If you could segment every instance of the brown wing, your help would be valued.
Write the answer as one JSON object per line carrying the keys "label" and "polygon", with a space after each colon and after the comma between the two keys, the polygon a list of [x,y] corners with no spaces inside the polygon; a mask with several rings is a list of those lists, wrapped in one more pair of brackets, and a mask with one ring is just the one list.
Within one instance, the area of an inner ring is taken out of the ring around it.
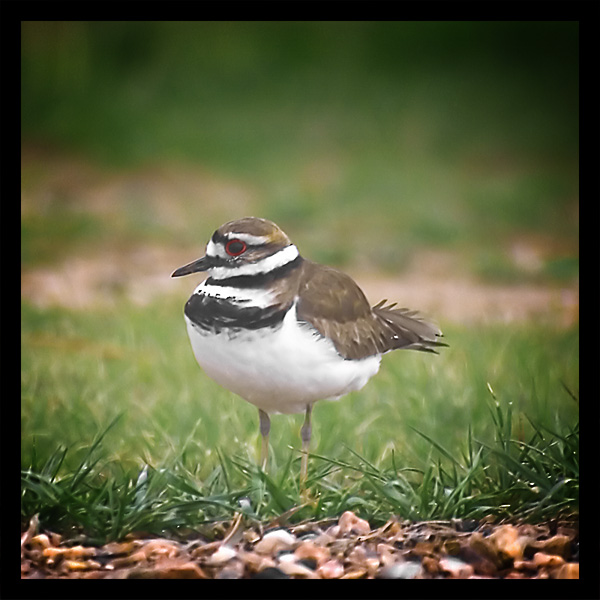
{"label": "brown wing", "polygon": [[299,299],[297,309],[298,318],[310,324],[322,335],[330,338],[340,355],[348,359],[359,359],[396,349],[405,348],[435,352],[434,347],[444,345],[435,340],[441,333],[438,328],[419,317],[416,312],[405,309],[393,309],[392,306],[382,307],[385,301],[371,308],[367,298],[357,284],[347,275],[332,268],[305,261],[303,272],[299,282]]}

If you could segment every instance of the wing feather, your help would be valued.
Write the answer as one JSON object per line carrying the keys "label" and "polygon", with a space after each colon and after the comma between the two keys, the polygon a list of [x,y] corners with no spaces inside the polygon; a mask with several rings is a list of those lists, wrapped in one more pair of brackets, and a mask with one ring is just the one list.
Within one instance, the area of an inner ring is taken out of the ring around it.
{"label": "wing feather", "polygon": [[372,307],[359,286],[347,275],[335,269],[306,261],[299,283],[297,311],[298,318],[309,324],[323,336],[330,338],[339,354],[348,359],[360,359],[394,350],[403,348],[434,352],[437,347],[446,345],[436,340],[442,335],[438,327],[421,316],[415,311],[404,308],[394,308],[396,303],[385,306],[387,299]]}

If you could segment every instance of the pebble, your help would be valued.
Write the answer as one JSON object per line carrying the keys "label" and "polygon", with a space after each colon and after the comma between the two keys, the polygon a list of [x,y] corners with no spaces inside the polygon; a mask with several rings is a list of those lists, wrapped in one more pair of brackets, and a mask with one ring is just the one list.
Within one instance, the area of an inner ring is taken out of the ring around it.
{"label": "pebble", "polygon": [[541,552],[537,552],[533,557],[533,562],[535,566],[540,567],[544,566],[551,567],[556,567],[561,566],[566,563],[563,557],[556,555],[552,555]]}
{"label": "pebble", "polygon": [[111,563],[115,569],[123,568],[137,563],[141,563],[145,561],[147,557],[143,551],[137,551],[133,553],[122,557],[114,559]]}
{"label": "pebble", "polygon": [[223,545],[218,548],[216,552],[211,555],[205,563],[212,566],[219,566],[225,564],[233,558],[237,556],[237,551],[229,546],[227,545]]}
{"label": "pebble", "polygon": [[367,569],[354,569],[356,570],[351,570],[345,573],[340,579],[359,579],[365,577],[367,574]]}
{"label": "pebble", "polygon": [[[322,532],[314,539],[314,543],[318,546],[326,547],[330,545],[337,538],[331,535],[327,532]],[[338,534],[339,532],[339,526],[334,526],[338,528]]]}
{"label": "pebble", "polygon": [[128,554],[134,551],[134,549],[140,546],[140,543],[137,541],[129,541],[125,542],[112,542],[105,545],[102,548],[103,553],[111,556]]}
{"label": "pebble", "polygon": [[247,497],[243,497],[238,500],[238,503],[243,512],[245,510],[247,511],[252,510],[251,499]]}
{"label": "pebble", "polygon": [[439,565],[442,571],[449,573],[455,578],[470,578],[474,573],[474,568],[470,565],[459,559],[454,557],[447,556],[440,559],[439,561]]}
{"label": "pebble", "polygon": [[579,563],[566,563],[559,568],[553,575],[555,579],[579,579]]}
{"label": "pebble", "polygon": [[321,578],[328,579],[336,579],[341,578],[344,574],[344,570],[343,565],[336,560],[329,560],[317,569],[317,573]]}
{"label": "pebble", "polygon": [[327,538],[334,539],[340,537],[341,533],[341,529],[339,525],[334,525],[330,527],[318,538],[320,544],[322,539],[326,540]]}
{"label": "pebble", "polygon": [[421,564],[415,561],[404,561],[395,563],[384,568],[379,574],[378,578],[385,579],[415,579],[423,574],[423,568]]}
{"label": "pebble", "polygon": [[29,543],[32,547],[36,547],[44,549],[49,548],[51,544],[49,537],[45,534],[39,534],[31,539]]}
{"label": "pebble", "polygon": [[292,553],[283,554],[279,559],[279,569],[286,574],[292,576],[296,575],[311,578],[315,578],[315,572],[298,561],[296,556]]}
{"label": "pebble", "polygon": [[321,534],[313,531],[309,531],[303,534],[298,536],[299,541],[313,541],[317,539],[318,539]]}
{"label": "pebble", "polygon": [[515,526],[508,524],[501,526],[489,536],[488,541],[499,555],[508,557],[514,559],[522,559],[526,539],[520,536],[519,531]]}
{"label": "pebble", "polygon": [[566,535],[557,535],[545,540],[538,540],[529,542],[528,546],[536,550],[549,554],[562,556],[563,558],[568,559],[570,555],[571,545],[571,539]]}
{"label": "pebble", "polygon": [[367,554],[366,549],[362,546],[355,546],[349,554],[347,558],[350,563],[359,565],[363,566],[367,558]]}
{"label": "pebble", "polygon": [[359,571],[366,571],[369,576],[374,577],[376,574],[380,566],[380,558],[375,552],[362,546],[355,546],[347,556],[347,560],[350,564],[352,570]]}
{"label": "pebble", "polygon": [[251,544],[253,544],[260,540],[260,536],[255,531],[251,529],[248,529],[243,532],[242,536],[244,540],[245,541]]}
{"label": "pebble", "polygon": [[360,518],[350,511],[346,511],[341,516],[338,523],[340,532],[343,535],[351,532],[357,535],[366,535],[372,531],[368,522],[368,521]]}
{"label": "pebble", "polygon": [[206,579],[207,577],[200,567],[192,562],[177,562],[169,560],[157,566],[145,567],[137,567],[133,569],[127,574],[127,578],[136,579]]}
{"label": "pebble", "polygon": [[52,565],[60,558],[67,560],[76,561],[94,556],[96,553],[96,549],[92,547],[84,547],[78,544],[77,546],[61,548],[57,547],[50,547],[43,549],[42,554],[46,560],[48,565]]}
{"label": "pebble", "polygon": [[297,543],[295,536],[283,529],[278,529],[266,533],[260,541],[254,547],[255,551],[264,554],[275,554],[277,551],[289,549]]}
{"label": "pebble", "polygon": [[439,574],[442,570],[438,561],[436,557],[426,555],[421,557],[421,563],[424,569],[430,574],[435,575]]}
{"label": "pebble", "polygon": [[269,567],[257,573],[252,574],[249,578],[258,579],[287,579],[291,577],[285,573],[281,569],[274,567]]}
{"label": "pebble", "polygon": [[304,559],[300,559],[299,558],[298,563],[303,565],[314,571],[318,568],[318,564],[316,560],[311,558],[306,558]]}
{"label": "pebble", "polygon": [[512,571],[507,574],[506,574],[504,578],[507,579],[523,579],[528,578],[526,575],[520,572],[514,571]]}
{"label": "pebble", "polygon": [[497,569],[495,565],[492,561],[478,553],[470,546],[463,546],[459,554],[460,558],[465,562],[472,565],[475,571],[480,575],[488,577],[494,577],[497,573]]}
{"label": "pebble", "polygon": [[241,579],[244,573],[244,565],[242,561],[238,560],[232,560],[222,569],[217,572],[215,579]]}
{"label": "pebble", "polygon": [[375,576],[380,566],[380,561],[377,556],[367,557],[365,562],[369,575],[373,577]]}
{"label": "pebble", "polygon": [[317,545],[311,541],[304,541],[297,547],[294,553],[298,559],[310,559],[315,560],[318,566],[324,564],[330,557],[330,553],[328,549]]}
{"label": "pebble", "polygon": [[378,543],[376,549],[376,555],[378,556],[382,566],[385,567],[393,564],[397,561],[397,556],[395,547],[388,544]]}
{"label": "pebble", "polygon": [[100,569],[101,565],[95,561],[91,561],[65,560],[63,566],[70,570],[74,571],[94,569]]}
{"label": "pebble", "polygon": [[267,568],[274,567],[276,562],[269,556],[264,556],[254,552],[240,552],[240,558],[247,566],[249,571],[254,572],[259,572]]}
{"label": "pebble", "polygon": [[143,545],[142,550],[148,559],[156,559],[164,557],[169,558],[173,558],[179,554],[179,548],[173,541],[162,539],[153,539]]}
{"label": "pebble", "polygon": [[515,560],[515,569],[530,569],[534,571],[541,567],[559,567],[565,564],[565,560],[563,557],[556,554],[547,554],[544,552],[536,552],[533,556],[533,560]]}

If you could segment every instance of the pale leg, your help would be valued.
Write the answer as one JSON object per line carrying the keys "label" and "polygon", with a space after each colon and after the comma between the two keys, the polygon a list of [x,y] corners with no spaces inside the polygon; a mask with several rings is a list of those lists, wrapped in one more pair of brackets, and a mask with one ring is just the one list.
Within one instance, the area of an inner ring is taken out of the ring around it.
{"label": "pale leg", "polygon": [[260,431],[262,438],[261,453],[260,462],[262,470],[265,471],[267,466],[268,456],[269,430],[270,432],[270,420],[269,415],[265,412],[259,408]]}
{"label": "pale leg", "polygon": [[310,444],[312,428],[311,427],[311,420],[312,404],[307,404],[304,423],[301,429],[302,448],[301,471],[300,480],[302,482],[306,481],[307,476],[308,456],[308,452]]}

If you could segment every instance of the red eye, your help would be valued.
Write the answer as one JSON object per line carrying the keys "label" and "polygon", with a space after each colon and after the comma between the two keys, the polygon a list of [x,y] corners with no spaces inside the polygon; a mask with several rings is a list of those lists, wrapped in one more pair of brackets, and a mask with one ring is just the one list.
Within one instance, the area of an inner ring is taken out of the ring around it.
{"label": "red eye", "polygon": [[228,241],[225,247],[226,252],[231,256],[238,256],[242,254],[247,248],[246,243],[238,239],[233,239]]}

